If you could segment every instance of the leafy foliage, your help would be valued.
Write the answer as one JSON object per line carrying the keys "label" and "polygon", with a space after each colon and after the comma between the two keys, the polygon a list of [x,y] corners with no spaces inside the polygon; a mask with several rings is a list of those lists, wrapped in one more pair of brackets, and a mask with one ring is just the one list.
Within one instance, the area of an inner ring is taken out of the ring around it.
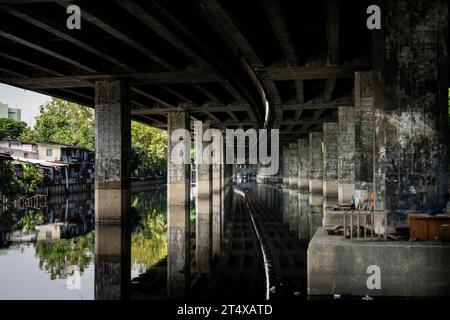
{"label": "leafy foliage", "polygon": [[21,215],[19,219],[13,227],[12,229],[15,230],[19,230],[23,232],[35,230],[36,226],[44,221],[44,217],[43,213],[37,210],[33,209],[28,209],[23,213],[25,214]]}
{"label": "leafy foliage", "polygon": [[167,134],[165,131],[147,126],[133,121],[131,125],[132,143],[132,170],[133,176],[162,176],[166,174],[167,168]]}
{"label": "leafy foliage", "polygon": [[21,178],[19,178],[19,180],[26,194],[35,194],[38,188],[42,185],[43,179],[43,173],[42,173],[37,169],[35,165],[26,163],[22,163],[22,169],[23,173]]}
{"label": "leafy foliage", "polygon": [[10,139],[15,140],[13,139],[18,139],[26,129],[27,128],[28,128],[26,123],[22,121],[17,121],[12,119],[6,118],[0,118],[0,140]]}
{"label": "leafy foliage", "polygon": [[49,273],[52,280],[57,279],[64,279],[71,275],[71,268],[68,267],[75,265],[79,267],[81,275],[92,262],[92,254],[94,250],[94,231],[87,234],[70,240],[61,240],[50,242],[38,242],[36,245],[36,256],[40,258],[39,265],[40,269]]}
{"label": "leafy foliage", "polygon": [[55,98],[52,99],[40,107],[40,113],[36,118],[36,124],[32,131],[25,131],[22,137],[24,141],[47,142],[56,142],[76,145],[94,150],[94,114],[92,109],[70,102]]}
{"label": "leafy foliage", "polygon": [[151,198],[136,196],[133,200],[133,207],[134,215],[131,216],[134,221],[132,228],[131,243],[131,256],[132,264],[137,267],[141,274],[166,257],[167,253],[167,214],[166,199],[160,192]]}

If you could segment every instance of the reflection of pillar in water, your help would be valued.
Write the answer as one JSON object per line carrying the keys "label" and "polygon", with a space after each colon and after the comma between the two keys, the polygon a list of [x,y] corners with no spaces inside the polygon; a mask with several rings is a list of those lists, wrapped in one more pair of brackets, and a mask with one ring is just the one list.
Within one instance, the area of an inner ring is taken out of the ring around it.
{"label": "reflection of pillar in water", "polygon": [[322,226],[323,214],[323,200],[322,195],[320,195],[310,194],[310,198],[309,200],[310,206],[310,210],[309,229],[310,237],[311,239],[314,235],[318,227]]}
{"label": "reflection of pillar in water", "polygon": [[290,220],[290,203],[289,190],[287,189],[283,189],[281,190],[282,194],[282,213],[283,223],[284,223],[288,224]]}
{"label": "reflection of pillar in water", "polygon": [[[190,208],[191,182],[190,164],[178,164],[168,160],[167,185],[167,197],[168,247],[167,268],[168,296],[171,298],[179,298],[184,297],[189,288],[190,278]],[[186,112],[170,112],[168,119],[168,132],[170,137],[175,130],[190,128],[190,115]],[[168,150],[168,159],[171,159],[174,146],[178,144],[179,140],[173,141],[171,139]],[[186,152],[190,152],[190,140],[185,143]]]}
{"label": "reflection of pillar in water", "polygon": [[290,231],[294,232],[298,232],[299,216],[298,192],[295,190],[291,190],[289,191],[290,197]]}
{"label": "reflection of pillar in water", "polygon": [[309,198],[309,194],[303,193],[299,193],[298,195],[300,212],[299,221],[299,228],[298,226],[299,231],[298,235],[299,239],[310,239],[309,230],[309,219],[310,213]]}

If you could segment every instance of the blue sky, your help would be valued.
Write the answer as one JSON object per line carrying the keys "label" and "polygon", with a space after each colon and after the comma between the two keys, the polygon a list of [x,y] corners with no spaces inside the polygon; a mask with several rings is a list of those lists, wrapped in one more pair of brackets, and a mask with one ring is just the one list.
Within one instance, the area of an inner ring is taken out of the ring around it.
{"label": "blue sky", "polygon": [[22,109],[22,120],[29,124],[30,126],[34,126],[35,122],[35,117],[39,112],[39,106],[52,98],[49,96],[43,95],[35,92],[3,84],[0,84],[0,102],[8,104],[10,108],[18,108]]}

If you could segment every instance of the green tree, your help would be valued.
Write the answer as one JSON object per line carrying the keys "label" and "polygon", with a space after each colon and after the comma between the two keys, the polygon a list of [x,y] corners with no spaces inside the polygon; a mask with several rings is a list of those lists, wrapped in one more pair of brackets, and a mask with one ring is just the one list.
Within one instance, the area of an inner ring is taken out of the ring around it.
{"label": "green tree", "polygon": [[27,124],[25,122],[21,121],[17,121],[12,119],[4,118],[0,118],[0,140],[9,139],[18,139],[25,130],[27,128]]}
{"label": "green tree", "polygon": [[167,134],[165,131],[132,121],[131,127],[132,145],[132,160],[133,176],[160,176],[166,174],[167,166]]}
{"label": "green tree", "polygon": [[94,150],[94,114],[92,109],[70,102],[55,98],[52,99],[40,107],[40,113],[36,118],[36,123],[33,132],[24,131],[23,140],[33,140],[37,142],[56,142],[68,144],[72,144]]}

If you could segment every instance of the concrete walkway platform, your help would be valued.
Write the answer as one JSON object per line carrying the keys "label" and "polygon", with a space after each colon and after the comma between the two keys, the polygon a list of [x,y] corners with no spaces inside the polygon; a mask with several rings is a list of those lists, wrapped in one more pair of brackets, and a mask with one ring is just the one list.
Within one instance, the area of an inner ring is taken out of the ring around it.
{"label": "concrete walkway platform", "polygon": [[316,232],[308,247],[308,295],[331,295],[336,294],[358,296],[368,295],[373,296],[408,297],[450,297],[450,243],[438,242],[398,241],[352,241],[341,236],[329,236],[322,226]]}

